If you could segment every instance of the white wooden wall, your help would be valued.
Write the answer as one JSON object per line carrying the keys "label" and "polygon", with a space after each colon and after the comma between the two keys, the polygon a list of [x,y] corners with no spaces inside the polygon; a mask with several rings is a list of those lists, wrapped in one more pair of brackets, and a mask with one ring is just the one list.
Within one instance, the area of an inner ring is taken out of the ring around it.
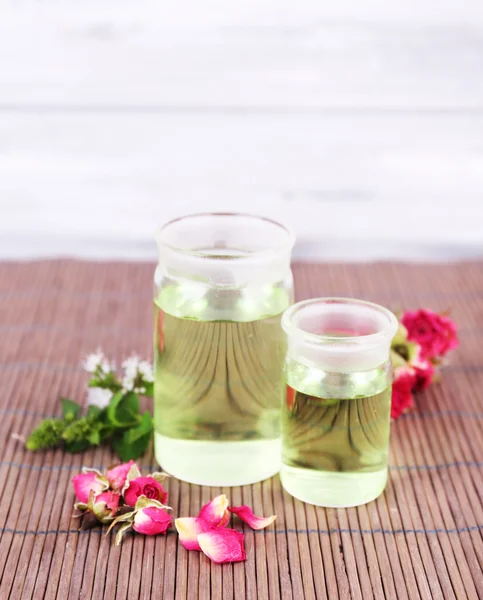
{"label": "white wooden wall", "polygon": [[483,1],[407,0],[403,3],[386,0],[235,0],[148,1],[144,0],[0,0],[0,258],[73,254],[91,257],[153,257],[152,234],[157,224],[186,212],[218,209],[257,212],[287,221],[299,236],[298,255],[349,258],[399,257],[434,258],[483,254]]}

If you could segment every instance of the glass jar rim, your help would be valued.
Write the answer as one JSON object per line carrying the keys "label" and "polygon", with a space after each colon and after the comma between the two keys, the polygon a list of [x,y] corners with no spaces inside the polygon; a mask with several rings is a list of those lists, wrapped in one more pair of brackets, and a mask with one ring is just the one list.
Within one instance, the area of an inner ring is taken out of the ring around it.
{"label": "glass jar rim", "polygon": [[213,259],[213,255],[205,251],[195,250],[171,244],[164,240],[163,236],[171,226],[194,219],[214,217],[214,218],[223,217],[252,219],[258,222],[273,226],[286,233],[286,240],[284,243],[253,251],[243,254],[230,256],[226,261],[238,261],[249,258],[256,258],[276,252],[291,250],[295,242],[295,235],[292,229],[286,225],[268,217],[249,213],[237,212],[201,212],[186,215],[170,220],[157,229],[155,237],[158,245],[180,254],[201,259]]}
{"label": "glass jar rim", "polygon": [[[318,345],[327,343],[352,344],[371,344],[381,342],[384,340],[391,339],[395,334],[399,325],[398,320],[394,314],[388,309],[378,304],[368,301],[358,299],[343,297],[318,297],[296,303],[286,310],[283,315],[281,323],[284,330],[289,337],[297,337],[301,341],[306,343]],[[387,323],[385,327],[373,333],[342,336],[310,332],[294,323],[294,319],[296,315],[308,307],[318,305],[328,306],[332,304],[364,307],[386,318]]]}

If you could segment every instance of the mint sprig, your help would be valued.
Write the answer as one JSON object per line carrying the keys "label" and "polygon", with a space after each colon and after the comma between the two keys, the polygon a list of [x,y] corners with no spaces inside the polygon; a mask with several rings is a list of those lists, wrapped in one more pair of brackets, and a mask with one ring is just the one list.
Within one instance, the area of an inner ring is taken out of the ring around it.
{"label": "mint sprig", "polygon": [[[104,406],[90,404],[84,414],[81,405],[68,398],[61,398],[62,417],[43,420],[31,433],[26,442],[27,449],[34,451],[60,447],[69,452],[79,452],[108,442],[123,461],[139,458],[147,449],[153,434],[153,420],[149,411],[140,412],[140,394],[146,397],[153,397],[153,379],[152,370],[149,364],[134,357],[129,358],[123,363],[124,373],[122,381],[117,378],[113,367],[99,350],[96,354],[90,355],[83,365],[92,374],[87,387],[97,389],[97,396],[93,396],[95,402],[104,402]],[[105,398],[110,398],[106,405]]]}
{"label": "mint sprig", "polygon": [[[130,392],[119,399],[115,395],[107,408],[100,410],[90,406],[85,416],[81,416],[81,407],[73,401],[69,400],[70,409],[74,405],[78,408],[78,413],[65,412],[62,418],[45,419],[32,431],[27,440],[26,447],[33,451],[61,447],[70,452],[80,452],[92,446],[98,446],[104,443],[110,443],[123,462],[142,456],[147,449],[153,434],[153,421],[149,411],[139,414],[139,399],[137,394]],[[122,404],[129,404],[129,410],[128,414]]]}

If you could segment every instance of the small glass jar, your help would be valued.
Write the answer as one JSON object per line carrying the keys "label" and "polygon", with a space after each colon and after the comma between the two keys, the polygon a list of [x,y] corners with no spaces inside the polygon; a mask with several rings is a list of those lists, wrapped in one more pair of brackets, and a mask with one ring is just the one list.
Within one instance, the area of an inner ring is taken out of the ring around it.
{"label": "small glass jar", "polygon": [[348,507],[367,503],[381,494],[386,484],[390,426],[391,388],[392,379],[390,356],[390,344],[398,326],[397,318],[384,307],[364,301],[339,298],[320,298],[298,303],[287,310],[282,319],[282,326],[288,337],[288,346],[285,368],[286,392],[282,410],[282,456],[281,479],[283,487],[293,496],[308,503],[329,507]]}
{"label": "small glass jar", "polygon": [[172,221],[163,227],[158,234],[159,264],[155,273],[155,394],[154,409],[156,458],[165,471],[185,481],[212,486],[234,486],[260,481],[278,472],[280,467],[280,399],[283,388],[283,364],[287,341],[280,324],[282,314],[293,301],[293,281],[289,262],[295,237],[285,227],[269,219],[249,215],[220,213],[192,215]]}

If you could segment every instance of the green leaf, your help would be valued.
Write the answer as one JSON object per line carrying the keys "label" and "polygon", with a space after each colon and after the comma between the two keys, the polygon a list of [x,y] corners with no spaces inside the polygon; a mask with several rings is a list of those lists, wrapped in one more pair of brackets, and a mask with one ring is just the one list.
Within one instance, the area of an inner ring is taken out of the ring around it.
{"label": "green leaf", "polygon": [[137,439],[131,443],[125,438],[130,432],[128,431],[113,437],[112,444],[113,447],[123,462],[125,462],[129,460],[138,458],[144,454],[147,449],[152,438],[152,430]]}
{"label": "green leaf", "polygon": [[122,427],[131,424],[135,425],[139,410],[139,399],[136,393],[130,392],[123,394],[121,392],[117,392],[111,399],[107,411],[109,421],[115,426]]}
{"label": "green leaf", "polygon": [[73,420],[77,419],[80,415],[81,411],[81,406],[77,403],[67,398],[61,398],[61,406],[64,419],[69,420]]}
{"label": "green leaf", "polygon": [[144,384],[145,390],[146,390],[143,396],[147,397],[152,398],[154,394],[154,383],[150,382]]}
{"label": "green leaf", "polygon": [[89,380],[88,385],[88,387],[102,387],[104,383],[104,380],[97,377],[93,377]]}
{"label": "green leaf", "polygon": [[137,394],[132,392],[128,392],[128,393],[124,395],[121,401],[118,406],[117,414],[118,418],[121,422],[129,421],[138,416],[139,412],[139,398]]}
{"label": "green leaf", "polygon": [[99,430],[95,429],[88,435],[87,440],[93,445],[99,445],[101,440],[101,438]]}
{"label": "green leaf", "polygon": [[105,441],[115,432],[117,428],[111,425],[104,425],[101,423],[99,423],[98,431],[100,436],[100,439],[101,443]]}
{"label": "green leaf", "polygon": [[124,523],[119,529],[117,532],[115,539],[115,545],[117,546],[121,544],[124,534],[132,527],[132,523],[128,522],[129,523]]}
{"label": "green leaf", "polygon": [[102,412],[100,408],[94,405],[89,405],[87,412],[87,417],[95,419],[93,418],[99,417],[100,413]]}
{"label": "green leaf", "polygon": [[111,390],[114,394],[122,389],[122,385],[121,383],[114,373],[103,374],[103,377],[95,376],[90,379],[88,383],[88,387],[97,387]]}
{"label": "green leaf", "polygon": [[134,427],[130,429],[124,434],[124,438],[127,444],[134,444],[139,438],[143,437],[148,434],[152,433],[153,429],[153,421],[150,412],[146,411],[142,416],[138,426]]}
{"label": "green leaf", "polygon": [[147,498],[146,496],[142,495],[138,497],[135,506],[135,510],[137,511],[147,507],[154,506],[158,508],[163,508],[164,506],[162,503],[154,499]]}
{"label": "green leaf", "polygon": [[70,444],[65,444],[65,448],[67,452],[74,453],[80,452],[84,450],[85,450],[91,446],[90,442],[86,440],[82,440],[84,441],[80,441],[69,443]]}
{"label": "green leaf", "polygon": [[394,369],[401,367],[408,365],[407,364],[406,360],[397,352],[395,350],[391,349],[390,353],[392,365],[393,370]]}
{"label": "green leaf", "polygon": [[406,345],[408,341],[407,336],[407,331],[405,327],[400,323],[399,322],[398,329],[392,340],[391,345],[393,347],[402,345]]}

